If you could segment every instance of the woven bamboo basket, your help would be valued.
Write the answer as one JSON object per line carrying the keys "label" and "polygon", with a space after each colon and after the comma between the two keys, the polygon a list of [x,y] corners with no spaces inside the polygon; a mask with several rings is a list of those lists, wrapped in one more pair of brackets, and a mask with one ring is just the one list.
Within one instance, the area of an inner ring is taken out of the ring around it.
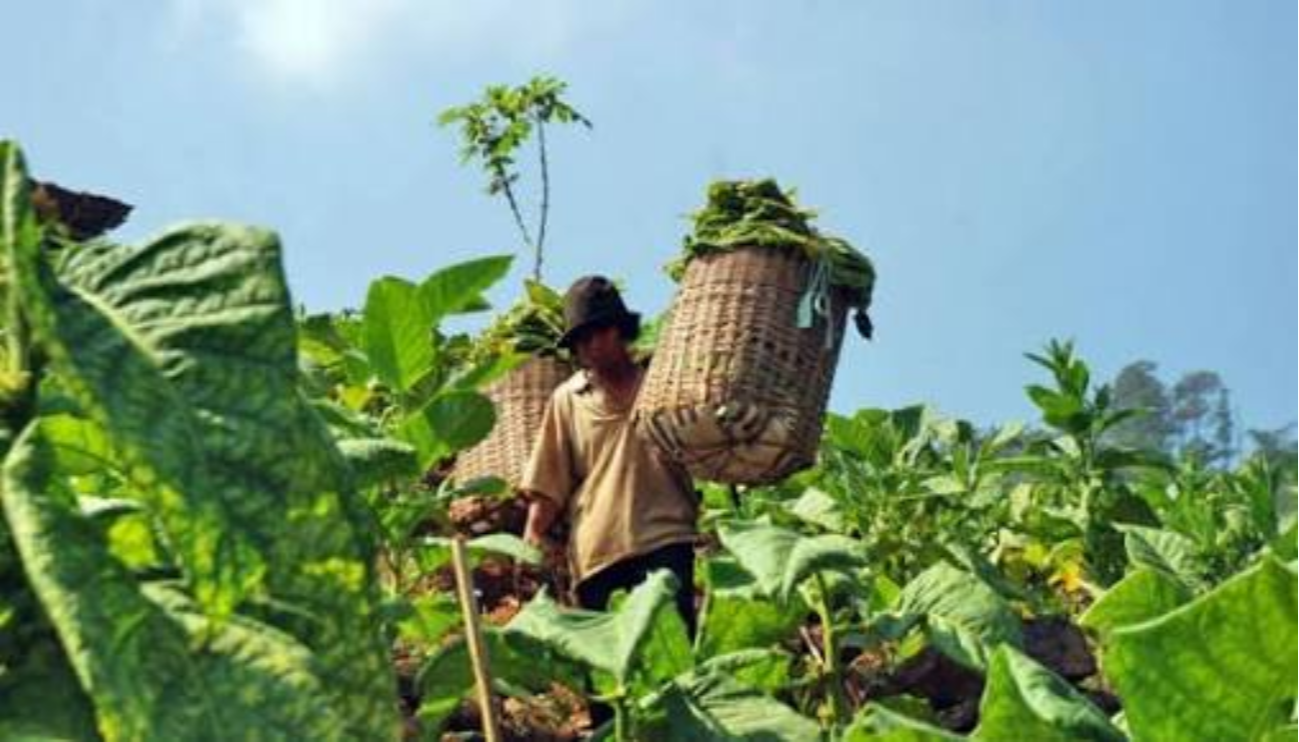
{"label": "woven bamboo basket", "polygon": [[839,289],[829,289],[829,310],[809,327],[798,327],[798,310],[815,265],[798,251],[769,247],[748,247],[695,257],[688,265],[633,412],[638,430],[684,466],[695,478],[733,484],[767,484],[814,464],[825,410],[844,333],[847,299]]}
{"label": "woven bamboo basket", "polygon": [[574,371],[570,365],[552,357],[538,355],[487,387],[483,392],[494,404],[497,416],[496,423],[487,438],[458,456],[454,473],[455,481],[464,482],[487,476],[501,477],[512,487],[517,487],[529,458],[547,403],[555,388],[571,376]]}

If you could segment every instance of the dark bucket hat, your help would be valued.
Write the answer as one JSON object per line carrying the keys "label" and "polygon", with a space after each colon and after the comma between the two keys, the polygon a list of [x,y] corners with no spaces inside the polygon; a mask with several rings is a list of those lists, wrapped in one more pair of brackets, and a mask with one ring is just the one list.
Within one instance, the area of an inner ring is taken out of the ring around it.
{"label": "dark bucket hat", "polygon": [[569,288],[565,296],[564,314],[566,330],[559,340],[560,347],[570,348],[577,337],[586,331],[608,326],[617,326],[622,330],[623,336],[630,340],[639,335],[640,313],[629,312],[614,284],[603,276],[588,276],[579,279]]}

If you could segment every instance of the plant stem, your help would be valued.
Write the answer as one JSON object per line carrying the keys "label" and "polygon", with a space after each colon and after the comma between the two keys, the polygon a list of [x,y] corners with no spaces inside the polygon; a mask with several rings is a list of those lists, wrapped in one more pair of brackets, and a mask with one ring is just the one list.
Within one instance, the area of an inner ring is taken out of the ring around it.
{"label": "plant stem", "polygon": [[821,622],[823,646],[823,676],[830,682],[827,696],[836,726],[847,723],[847,706],[844,696],[843,679],[839,664],[838,638],[833,623],[833,614],[830,607],[828,589],[822,574],[818,572],[815,576],[817,588],[819,594],[816,609]]}
{"label": "plant stem", "polygon": [[627,714],[624,697],[621,690],[613,700],[614,718],[614,737],[617,742],[630,742]]}
{"label": "plant stem", "polygon": [[534,280],[541,282],[543,256],[543,250],[546,234],[549,205],[549,191],[548,162],[546,145],[544,120],[540,115],[536,115],[535,119],[538,138],[540,165],[540,174],[542,188],[537,240],[534,249]]}
{"label": "plant stem", "polygon": [[[512,188],[507,178],[501,177],[502,188],[515,221],[516,225],[520,232],[525,245],[533,249],[535,254],[537,248],[534,243],[524,221],[519,205]],[[539,276],[539,263],[534,269],[534,275]]]}

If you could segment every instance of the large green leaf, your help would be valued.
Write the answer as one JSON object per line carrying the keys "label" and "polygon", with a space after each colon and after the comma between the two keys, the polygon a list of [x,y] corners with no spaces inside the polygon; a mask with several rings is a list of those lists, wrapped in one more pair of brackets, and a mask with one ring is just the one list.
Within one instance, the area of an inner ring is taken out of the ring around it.
{"label": "large green leaf", "polygon": [[[819,736],[816,723],[771,697],[744,686],[724,672],[699,672],[680,678],[664,693],[659,701],[664,711],[666,731],[663,739],[729,742],[735,740],[750,740],[767,742],[815,740]],[[649,729],[649,738],[659,738]]]}
{"label": "large green leaf", "polygon": [[216,626],[177,591],[157,586],[143,590],[109,554],[92,524],[78,514],[74,494],[53,471],[53,454],[33,427],[13,446],[4,468],[4,511],[29,579],[68,652],[68,656],[94,706],[100,731],[107,739],[281,739],[293,736],[326,739],[341,737],[345,728],[330,706],[319,678],[313,672],[312,654],[288,634],[237,616]]}
{"label": "large green leaf", "polygon": [[943,543],[944,551],[954,565],[971,573],[1007,600],[1029,602],[1031,598],[1025,588],[1011,579],[985,556],[967,545],[955,542]]}
{"label": "large green leaf", "polygon": [[420,466],[427,467],[447,456],[476,444],[487,436],[495,423],[495,409],[490,399],[475,391],[459,390],[440,393],[401,422],[397,434],[415,448]]}
{"label": "large green leaf", "polygon": [[403,442],[387,438],[345,438],[337,441],[337,445],[353,473],[355,486],[363,488],[391,481],[400,477],[413,476],[419,473],[416,451],[413,447]]}
{"label": "large green leaf", "polygon": [[966,739],[923,721],[906,716],[877,703],[869,703],[846,730],[843,738],[844,742],[949,742]]}
{"label": "large green leaf", "polygon": [[395,720],[393,676],[380,630],[369,535],[344,462],[324,425],[299,395],[293,314],[283,274],[277,237],[263,230],[213,223],[178,227],[134,249],[94,243],[70,250],[56,278],[40,253],[22,260],[21,289],[35,335],[63,379],[76,388],[80,402],[110,434],[184,570],[187,583],[205,610],[219,619],[252,592],[291,607],[276,620],[312,650],[331,700],[359,735]]}
{"label": "large green leaf", "polygon": [[[42,425],[45,437],[55,451],[60,472],[71,475],[95,474],[118,468],[113,444],[104,428],[92,420],[67,414],[58,414],[43,418]],[[115,471],[121,475],[127,472]]]}
{"label": "large green leaf", "polygon": [[1114,630],[1102,654],[1102,667],[1123,700],[1127,722],[1135,739],[1152,740],[1210,739],[1223,741],[1260,739],[1289,725],[1295,705],[1296,689],[1295,659],[1298,648],[1296,633],[1298,595],[1296,572],[1272,558],[1268,558],[1192,602],[1152,621]]}
{"label": "large green leaf", "polygon": [[[122,467],[149,499],[201,603],[215,616],[227,614],[259,581],[263,562],[255,547],[232,525],[233,515],[225,503],[220,482],[211,481],[199,443],[202,421],[177,387],[176,377],[200,355],[249,338],[236,339],[222,333],[237,325],[262,326],[256,315],[260,293],[275,292],[257,281],[257,249],[242,253],[236,245],[197,244],[191,254],[158,242],[153,250],[130,251],[103,244],[76,248],[67,262],[74,286],[70,288],[55,277],[43,251],[27,201],[26,174],[16,147],[5,143],[3,153],[5,171],[3,209],[5,257],[14,292],[37,343],[79,388],[81,402],[100,419],[129,464]],[[61,436],[67,456],[94,467],[108,455],[107,440],[98,425],[65,417]],[[88,256],[108,256],[110,277],[86,287],[75,280]],[[227,368],[232,374],[247,366],[240,354]],[[250,357],[270,347],[253,342]]]}
{"label": "large green leaf", "polygon": [[833,534],[808,537],[791,530],[762,523],[730,522],[721,525],[718,530],[720,541],[746,571],[755,577],[758,589],[765,595],[787,602],[800,583],[821,570],[839,571],[850,570],[864,565],[865,557],[861,544],[853,539]]}
{"label": "large green leaf", "polygon": [[532,356],[522,353],[506,353],[502,354],[493,354],[488,358],[455,370],[454,375],[448,379],[444,388],[445,391],[468,391],[486,388],[494,382],[531,360]]}
{"label": "large green leaf", "polygon": [[713,673],[725,674],[744,686],[767,693],[773,694],[786,688],[790,682],[790,671],[795,656],[781,649],[744,649],[709,658],[699,663],[693,672],[700,674]]}
{"label": "large green leaf", "polygon": [[1179,580],[1165,571],[1143,567],[1133,571],[1108,589],[1079,619],[1080,625],[1104,634],[1116,628],[1139,623],[1158,617],[1190,601],[1193,596],[1191,590]]}
{"label": "large green leaf", "polygon": [[957,568],[946,562],[940,562],[914,578],[903,588],[893,608],[894,612],[906,616],[922,617],[926,620],[930,639],[938,649],[959,662],[980,669],[986,665],[986,652],[1003,643],[1017,646],[1021,645],[1021,627],[1018,617],[1003,597],[973,574]]}
{"label": "large green leaf", "polygon": [[1071,742],[1077,740],[1094,740],[1108,742],[1122,742],[1125,738],[1090,701],[1061,678],[1011,647],[1003,644],[992,653],[989,663],[986,686],[980,705],[980,721],[973,737],[983,740],[1031,739],[1037,742]]}
{"label": "large green leaf", "polygon": [[437,353],[433,335],[434,321],[415,284],[397,277],[383,277],[372,282],[368,290],[364,311],[363,336],[364,349],[372,368],[381,381],[398,391],[406,392],[434,368]]}
{"label": "large green leaf", "polygon": [[1076,430],[1081,424],[1080,420],[1084,411],[1084,401],[1081,397],[1066,393],[1057,392],[1039,385],[1030,385],[1025,388],[1029,397],[1042,412],[1045,421],[1055,427],[1067,430]]}
{"label": "large green leaf", "polygon": [[[0,139],[0,278],[15,271],[18,263],[28,260],[39,248],[43,237],[30,201],[31,182],[28,176],[24,156],[15,142]],[[14,318],[10,315],[11,305],[17,295],[6,294],[0,309],[0,321],[7,323]],[[0,374],[12,371],[14,361],[6,357],[4,367],[0,369]],[[11,342],[8,335],[18,328],[6,328],[6,342]],[[10,346],[3,350],[20,352],[24,349]],[[18,379],[6,380],[15,383]]]}
{"label": "large green leaf", "polygon": [[689,644],[684,624],[675,607],[676,579],[667,571],[657,571],[633,590],[622,603],[607,613],[562,609],[544,593],[536,597],[509,623],[509,629],[541,640],[563,655],[609,674],[621,686],[629,686],[635,674],[648,687],[667,680],[690,668],[692,662]]}
{"label": "large green leaf", "polygon": [[835,498],[817,487],[808,487],[797,499],[786,505],[786,511],[805,522],[819,527],[833,533],[844,533],[847,522],[843,507]]}
{"label": "large green leaf", "polygon": [[[166,234],[135,250],[99,243],[73,249],[57,279],[42,252],[30,251],[17,259],[17,286],[33,336],[74,388],[81,403],[112,436],[140,492],[146,496],[169,537],[200,602],[216,617],[230,612],[243,596],[257,588],[265,558],[237,525],[232,500],[245,499],[262,483],[240,467],[240,450],[255,443],[239,437],[242,422],[263,420],[293,401],[293,327],[278,263],[278,246],[267,232],[197,225]],[[288,373],[287,383],[264,385],[269,375]],[[271,397],[287,386],[289,400]]]}
{"label": "large green leaf", "polygon": [[57,639],[52,633],[44,633],[38,638],[27,642],[17,662],[6,662],[0,675],[0,739],[52,742],[56,740],[80,741],[100,739],[95,726],[94,706],[84,692]]}
{"label": "large green leaf", "polygon": [[317,373],[324,371],[337,375],[339,381],[346,381],[355,385],[365,385],[375,376],[371,365],[362,349],[364,327],[360,317],[345,313],[336,315],[326,314],[312,315],[298,319],[299,346],[304,363],[308,368],[314,367]]}
{"label": "large green leaf", "polygon": [[398,277],[383,277],[372,282],[367,292],[362,331],[363,347],[373,370],[384,383],[401,392],[409,391],[438,365],[438,351],[434,333],[441,321],[450,314],[479,310],[487,306],[480,294],[507,273],[512,259],[508,256],[497,256],[468,261],[435,272],[418,285]]}
{"label": "large green leaf", "polygon": [[408,600],[400,597],[388,605],[399,617],[395,619],[399,637],[417,645],[430,646],[438,646],[445,637],[463,621],[458,602],[450,593],[431,592]]}
{"label": "large green leaf", "polygon": [[25,161],[21,150],[15,142],[8,140],[0,140],[0,243],[7,246],[16,244],[18,240],[17,233],[20,223],[31,218],[30,197],[30,182],[27,175]]}
{"label": "large green leaf", "polygon": [[1200,589],[1206,586],[1203,577],[1204,568],[1193,541],[1175,531],[1125,524],[1116,526],[1124,535],[1124,545],[1130,562],[1135,566],[1141,566],[1162,571],[1174,577],[1192,589]]}
{"label": "large green leaf", "polygon": [[470,260],[441,269],[427,277],[419,286],[419,295],[433,324],[452,314],[485,309],[489,306],[480,295],[507,274],[514,256],[502,255]]}
{"label": "large green leaf", "polygon": [[783,602],[770,600],[758,589],[757,580],[730,557],[718,556],[703,561],[704,578],[707,588],[696,647],[698,655],[705,658],[749,648],[763,648],[776,645],[795,631],[808,611],[799,599]]}
{"label": "large green leaf", "polygon": [[145,508],[137,500],[100,498],[81,496],[78,501],[82,514],[92,521],[101,531],[110,553],[126,567],[137,574],[175,574],[174,562],[167,553]]}

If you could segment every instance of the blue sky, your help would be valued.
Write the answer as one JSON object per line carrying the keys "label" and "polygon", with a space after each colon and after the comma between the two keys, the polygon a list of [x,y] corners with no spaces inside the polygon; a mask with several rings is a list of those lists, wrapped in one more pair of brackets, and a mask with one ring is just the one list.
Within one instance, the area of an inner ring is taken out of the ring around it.
{"label": "blue sky", "polygon": [[[1021,387],[1041,376],[1021,355],[1053,337],[1072,337],[1101,378],[1140,357],[1156,361],[1167,379],[1203,367],[1223,374],[1247,425],[1278,426],[1296,418],[1297,341],[1296,190],[1296,4],[1286,0],[1239,2],[910,1],[880,2],[446,2],[431,0],[85,0],[15,4],[6,11],[6,40],[0,48],[0,136],[19,138],[38,177],[122,197],[138,208],[119,236],[133,241],[185,217],[221,217],[273,226],[283,235],[295,298],[316,310],[360,305],[369,280],[387,273],[416,278],[452,261],[519,249],[505,206],[483,194],[480,174],[458,164],[454,134],[432,125],[438,110],[472,99],[487,83],[516,83],[543,72],[569,80],[571,101],[595,122],[594,131],[557,131],[551,136],[554,190],[548,280],[561,286],[587,271],[622,277],[634,305],[651,314],[667,306],[673,287],[659,268],[677,252],[689,213],[713,178],[773,175],[822,212],[821,227],[855,242],[877,262],[876,341],[849,340],[831,405],[840,410],[928,401],[944,412],[985,422],[1032,417]],[[527,269],[522,257],[498,298],[508,302]]]}

